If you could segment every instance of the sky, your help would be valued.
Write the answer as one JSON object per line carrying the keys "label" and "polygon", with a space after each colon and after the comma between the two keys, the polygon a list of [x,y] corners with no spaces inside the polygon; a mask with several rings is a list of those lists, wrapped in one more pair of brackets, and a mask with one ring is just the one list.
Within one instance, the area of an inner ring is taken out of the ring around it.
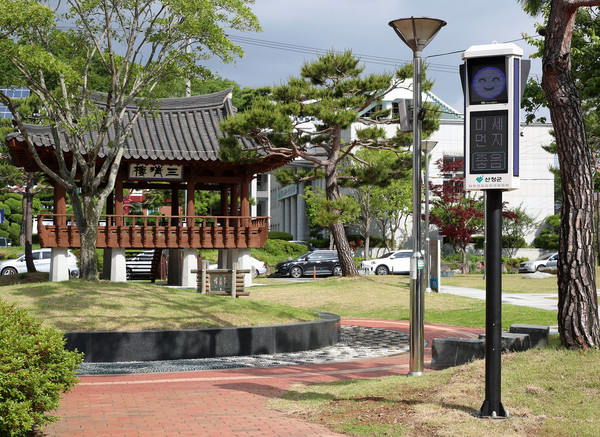
{"label": "sky", "polygon": [[[388,24],[391,20],[414,16],[437,18],[447,22],[434,39],[423,51],[423,60],[429,64],[428,76],[436,81],[432,92],[462,113],[463,99],[458,70],[458,66],[462,63],[461,52],[473,45],[513,42],[525,51],[524,59],[528,59],[534,49],[521,39],[523,32],[534,36],[536,19],[524,13],[518,0],[304,0],[292,2],[288,0],[256,0],[253,11],[259,20],[263,31],[259,33],[230,32],[231,38],[245,50],[245,57],[234,64],[210,63],[209,67],[223,78],[233,80],[243,87],[253,87],[278,85],[297,75],[303,62],[315,60],[319,51],[351,49],[353,53],[362,59],[366,67],[365,73],[392,72],[396,66],[412,61],[412,52],[400,39]],[[541,74],[541,60],[533,60],[530,76]]]}

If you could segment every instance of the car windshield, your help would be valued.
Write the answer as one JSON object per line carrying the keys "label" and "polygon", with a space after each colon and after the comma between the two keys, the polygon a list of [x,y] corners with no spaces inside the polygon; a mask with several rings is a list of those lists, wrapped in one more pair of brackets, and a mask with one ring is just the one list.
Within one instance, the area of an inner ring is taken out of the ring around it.
{"label": "car windshield", "polygon": [[301,255],[294,259],[297,260],[302,260],[306,258],[306,257],[312,253],[313,252],[307,252]]}
{"label": "car windshield", "polygon": [[386,253],[379,257],[379,259],[387,258],[391,256],[394,252],[389,252],[387,253]]}

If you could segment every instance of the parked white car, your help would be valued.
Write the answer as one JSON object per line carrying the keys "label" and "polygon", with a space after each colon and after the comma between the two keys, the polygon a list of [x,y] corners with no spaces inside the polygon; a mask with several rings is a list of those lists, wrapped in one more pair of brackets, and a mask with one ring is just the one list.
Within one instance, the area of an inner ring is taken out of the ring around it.
{"label": "parked white car", "polygon": [[377,275],[398,274],[410,274],[410,262],[412,251],[410,250],[398,250],[400,251],[387,252],[378,258],[361,262],[361,268]]}
{"label": "parked white car", "polygon": [[[254,276],[255,278],[267,272],[267,268],[265,263],[253,257],[251,257],[251,266],[254,267]],[[208,269],[217,269],[219,265],[215,264],[210,264]]]}
{"label": "parked white car", "polygon": [[536,260],[532,261],[521,262],[518,269],[518,273],[532,273],[537,271],[541,267],[546,267],[548,264],[548,262],[554,262],[554,265],[556,265],[556,261],[558,258],[558,253],[551,253],[553,254],[548,254]]}
{"label": "parked white car", "polygon": [[[27,273],[27,268],[25,258],[25,254],[22,254],[16,259],[7,260],[0,262],[0,275],[9,275],[21,273]],[[50,272],[51,248],[36,249],[32,251],[33,262],[38,272]],[[69,250],[67,253],[68,268],[70,277],[77,278],[79,277],[79,270],[77,257]]]}

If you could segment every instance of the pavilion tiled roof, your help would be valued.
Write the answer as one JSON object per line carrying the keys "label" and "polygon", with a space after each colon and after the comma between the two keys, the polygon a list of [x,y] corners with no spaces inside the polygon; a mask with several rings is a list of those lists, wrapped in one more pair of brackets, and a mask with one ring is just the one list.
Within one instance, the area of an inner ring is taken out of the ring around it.
{"label": "pavilion tiled roof", "polygon": [[[231,88],[217,93],[180,98],[161,99],[156,102],[156,111],[141,115],[133,126],[132,134],[127,139],[123,159],[128,160],[161,161],[185,163],[191,161],[219,161],[219,138],[224,136],[218,124],[236,111],[231,102]],[[27,125],[27,130],[37,148],[54,148],[54,142],[50,127],[41,125]],[[24,143],[24,137],[19,131],[8,136],[7,140],[15,139],[17,142]],[[137,107],[133,105],[126,110],[124,123],[131,119]],[[108,141],[115,137],[112,127],[108,134]],[[97,134],[92,131],[90,139],[95,140]],[[245,141],[244,145],[249,148],[252,144]],[[101,151],[100,158],[105,155]]]}

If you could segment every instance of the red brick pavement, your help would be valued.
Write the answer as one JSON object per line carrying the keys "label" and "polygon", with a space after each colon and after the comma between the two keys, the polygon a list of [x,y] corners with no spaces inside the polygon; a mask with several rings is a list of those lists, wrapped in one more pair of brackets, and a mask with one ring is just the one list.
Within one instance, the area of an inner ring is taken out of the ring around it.
{"label": "red brick pavement", "polygon": [[[267,400],[283,395],[295,382],[316,382],[408,374],[409,354],[405,353],[396,356],[339,363],[267,368],[199,371],[176,373],[94,376],[81,377],[75,389],[64,397],[56,414],[62,417],[58,422],[44,430],[46,436],[83,436],[87,437],[156,436],[334,436],[339,435],[317,424],[308,423],[279,413],[267,407]],[[425,337],[429,345],[425,350],[426,371],[431,361],[431,343],[433,338],[452,337],[476,337],[483,330],[477,329],[425,324]],[[389,321],[354,319],[343,319],[342,324],[382,328],[409,332],[409,323],[405,321]]]}

